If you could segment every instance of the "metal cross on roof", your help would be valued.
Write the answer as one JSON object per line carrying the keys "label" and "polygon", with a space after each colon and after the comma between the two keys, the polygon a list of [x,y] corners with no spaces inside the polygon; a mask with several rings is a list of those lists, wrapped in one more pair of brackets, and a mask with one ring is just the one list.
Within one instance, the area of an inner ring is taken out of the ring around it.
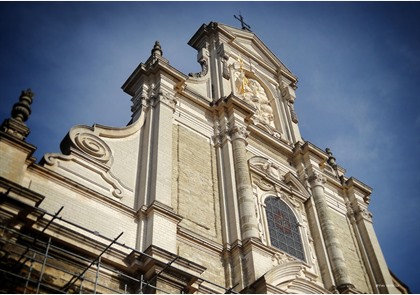
{"label": "metal cross on roof", "polygon": [[242,29],[248,31],[252,31],[249,29],[251,29],[250,25],[246,24],[244,21],[244,20],[243,16],[239,13],[239,17],[235,15],[234,16],[235,18],[241,22]]}

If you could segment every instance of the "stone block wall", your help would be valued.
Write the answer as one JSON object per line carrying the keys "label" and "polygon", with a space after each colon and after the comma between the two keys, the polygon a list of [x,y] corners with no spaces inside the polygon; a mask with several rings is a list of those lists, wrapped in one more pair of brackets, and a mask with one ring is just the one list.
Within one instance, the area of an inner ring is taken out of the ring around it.
{"label": "stone block wall", "polygon": [[219,201],[217,175],[215,156],[215,151],[209,139],[182,125],[174,125],[173,134],[173,182],[172,193],[173,197],[172,204],[174,210],[184,219],[180,222],[180,226],[184,227],[200,235],[217,242],[221,242],[220,206]]}
{"label": "stone block wall", "polygon": [[28,185],[31,190],[46,196],[40,207],[51,213],[57,212],[63,205],[64,207],[60,214],[60,217],[93,231],[97,231],[103,235],[113,239],[122,232],[124,232],[119,241],[133,247],[135,246],[137,225],[134,218],[134,215],[129,207],[124,207],[118,200],[114,201],[108,200],[108,198],[88,191],[84,191],[83,187],[76,187],[52,178],[48,179],[45,175],[39,174],[34,171],[26,175],[26,179],[30,179]]}

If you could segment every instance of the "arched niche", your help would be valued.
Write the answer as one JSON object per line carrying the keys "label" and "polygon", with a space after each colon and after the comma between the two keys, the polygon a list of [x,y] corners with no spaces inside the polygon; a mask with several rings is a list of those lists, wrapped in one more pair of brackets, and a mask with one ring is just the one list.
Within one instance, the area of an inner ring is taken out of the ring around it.
{"label": "arched niche", "polygon": [[283,130],[284,123],[281,116],[281,105],[280,98],[281,94],[275,89],[273,85],[256,72],[246,70],[239,64],[233,72],[232,87],[234,95],[242,99],[247,103],[256,109],[255,115],[252,118],[254,124],[260,126],[271,134],[281,137]]}

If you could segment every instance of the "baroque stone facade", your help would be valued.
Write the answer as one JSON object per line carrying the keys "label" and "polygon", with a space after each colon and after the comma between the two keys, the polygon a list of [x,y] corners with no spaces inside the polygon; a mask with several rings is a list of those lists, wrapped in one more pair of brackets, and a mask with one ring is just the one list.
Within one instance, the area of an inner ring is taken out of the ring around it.
{"label": "baroque stone facade", "polygon": [[147,61],[136,68],[121,88],[132,97],[132,117],[127,127],[117,128],[98,125],[73,127],[62,141],[60,154],[46,154],[38,164],[32,156],[35,147],[24,141],[30,130],[25,123],[29,116],[33,93],[29,90],[22,93],[19,102],[13,107],[12,116],[1,125],[0,142],[1,243],[0,248],[2,292],[97,293],[224,293],[228,292],[275,293],[405,293],[408,289],[389,271],[377,240],[368,208],[371,188],[354,178],[346,176],[343,168],[337,165],[330,150],[324,151],[301,138],[294,106],[297,77],[250,31],[212,22],[200,27],[188,43],[196,50],[201,72],[186,75],[171,66],[163,56],[161,45],[156,42]]}

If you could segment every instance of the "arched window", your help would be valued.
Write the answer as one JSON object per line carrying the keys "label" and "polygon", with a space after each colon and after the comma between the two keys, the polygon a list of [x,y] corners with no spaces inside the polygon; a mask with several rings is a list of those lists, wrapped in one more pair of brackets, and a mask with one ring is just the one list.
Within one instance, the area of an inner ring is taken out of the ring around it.
{"label": "arched window", "polygon": [[301,260],[305,260],[304,252],[301,238],[297,220],[294,214],[287,204],[278,198],[271,196],[265,199],[266,208],[266,212],[269,231],[271,245]]}

